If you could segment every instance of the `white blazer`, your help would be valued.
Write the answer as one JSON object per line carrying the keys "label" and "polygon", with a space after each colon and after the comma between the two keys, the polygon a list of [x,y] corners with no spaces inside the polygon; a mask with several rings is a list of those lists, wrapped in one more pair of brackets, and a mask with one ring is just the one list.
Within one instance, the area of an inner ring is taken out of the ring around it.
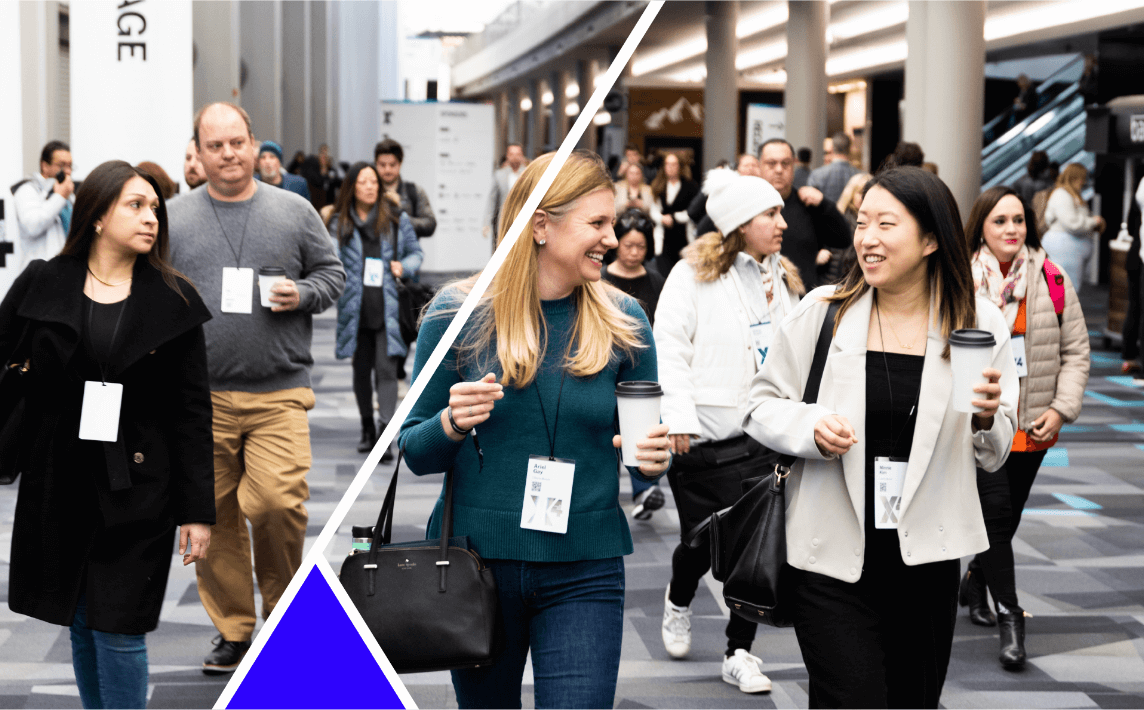
{"label": "white blazer", "polygon": [[[753,320],[733,269],[711,282],[696,282],[694,267],[682,259],[672,269],[661,292],[655,316],[654,330],[660,383],[664,390],[661,411],[662,420],[670,426],[669,434],[693,434],[706,441],[726,439],[743,434],[742,422],[751,382],[756,373],[753,342],[750,333]],[[792,310],[799,298],[781,278],[776,285],[774,316],[776,320]],[[755,305],[755,311],[767,312],[768,306],[764,303]],[[784,311],[781,304],[790,304]]]}
{"label": "white blazer", "polygon": [[[787,562],[797,568],[853,583],[861,577],[865,549],[866,411],[866,348],[873,294],[871,289],[853,304],[839,323],[826,362],[817,403],[805,404],[801,401],[817,338],[829,304],[821,299],[833,292],[833,285],[813,290],[781,325],[763,366],[753,381],[744,426],[747,433],[773,450],[802,457],[792,470],[787,487]],[[976,302],[978,327],[992,332],[996,339],[991,366],[1002,373],[1000,405],[990,430],[972,433],[970,414],[955,412],[951,406],[951,363],[941,357],[946,344],[932,310],[921,383],[921,395],[903,493],[898,534],[902,558],[907,566],[954,559],[989,548],[976,485],[976,466],[995,472],[1009,455],[1016,422],[1018,379],[1010,351],[1008,327],[998,307],[979,297]],[[814,424],[831,413],[847,417],[859,440],[843,457],[824,457],[814,441]]]}

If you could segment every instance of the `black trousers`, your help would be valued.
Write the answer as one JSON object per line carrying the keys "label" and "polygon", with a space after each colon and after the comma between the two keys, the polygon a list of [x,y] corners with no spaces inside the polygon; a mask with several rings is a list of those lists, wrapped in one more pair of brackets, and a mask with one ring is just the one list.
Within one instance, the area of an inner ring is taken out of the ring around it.
{"label": "black trousers", "polygon": [[1012,612],[1021,612],[1016,592],[1015,565],[1012,542],[1037,473],[1048,450],[1035,452],[1012,452],[1001,470],[991,473],[978,469],[977,484],[990,545],[990,549],[975,556],[969,566],[970,571],[980,574],[985,581],[996,604]]}
{"label": "black trousers", "polygon": [[[690,606],[700,580],[711,567],[710,550],[709,546],[703,544],[699,549],[693,550],[680,543],[672,555],[672,574],[669,600],[677,606]],[[756,634],[757,625],[732,613],[726,627],[727,643],[726,655],[731,656],[739,647],[749,652]]]}
{"label": "black trousers", "polygon": [[1138,359],[1141,354],[1140,346],[1141,336],[1144,332],[1144,310],[1141,306],[1144,295],[1144,281],[1141,277],[1141,270],[1129,270],[1127,273],[1129,302],[1122,328],[1122,360],[1127,361],[1133,361]]}
{"label": "black trousers", "polygon": [[357,345],[352,359],[353,389],[363,425],[373,422],[373,388],[377,391],[380,425],[383,429],[395,413],[398,388],[396,363],[387,353],[387,334],[385,329],[375,330],[362,328],[358,330]]}
{"label": "black trousers", "polygon": [[865,570],[857,583],[848,583],[823,575],[787,567],[783,585],[790,584],[786,598],[791,600],[796,634],[809,676],[809,708],[937,708],[950,659],[956,614],[959,568],[957,559],[910,567],[901,564],[885,570]]}

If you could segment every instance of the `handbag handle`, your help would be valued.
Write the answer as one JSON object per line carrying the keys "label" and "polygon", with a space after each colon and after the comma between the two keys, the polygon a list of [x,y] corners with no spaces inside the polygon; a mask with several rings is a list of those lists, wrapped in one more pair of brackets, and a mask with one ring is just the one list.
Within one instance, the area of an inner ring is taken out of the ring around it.
{"label": "handbag handle", "polygon": [[31,323],[31,319],[26,319],[20,336],[13,351],[5,365],[5,369],[9,369],[15,367],[19,367],[21,374],[26,373],[28,369],[27,357],[21,364],[19,353],[22,348],[25,344]]}
{"label": "handbag handle", "polygon": [[[377,557],[379,546],[390,544],[395,503],[397,481],[404,450],[400,448],[395,467],[374,531],[365,569],[369,571],[367,594],[372,595],[374,575],[377,568]],[[439,572],[439,592],[444,593],[447,589],[448,547],[449,540],[452,535],[453,467],[446,474],[445,499],[443,504],[439,559],[437,565]]]}
{"label": "handbag handle", "polygon": [[[809,404],[817,402],[822,377],[830,345],[832,341],[835,321],[840,305],[839,301],[833,301],[829,305],[819,333],[802,401]],[[798,457],[791,455],[782,455],[778,461],[780,479],[785,477]]]}

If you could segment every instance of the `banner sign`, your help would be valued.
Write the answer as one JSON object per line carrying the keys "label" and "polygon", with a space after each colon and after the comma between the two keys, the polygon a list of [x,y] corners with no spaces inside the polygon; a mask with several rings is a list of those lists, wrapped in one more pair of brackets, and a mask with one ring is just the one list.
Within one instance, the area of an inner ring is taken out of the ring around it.
{"label": "banner sign", "polygon": [[414,182],[425,190],[435,214],[437,225],[434,236],[421,239],[421,246],[425,254],[422,272],[473,272],[483,268],[492,252],[491,238],[482,234],[483,221],[491,188],[496,157],[493,153],[494,109],[492,105],[443,102],[412,103],[382,102],[380,138],[392,138],[402,145],[404,156],[401,171],[402,179]]}
{"label": "banner sign", "polygon": [[71,148],[75,167],[73,177],[78,182],[97,165],[117,158],[135,165],[144,160],[158,163],[176,183],[182,183],[184,150],[192,133],[193,103],[192,30],[192,8],[190,0],[88,0],[70,5]]}
{"label": "banner sign", "polygon": [[744,152],[751,155],[757,155],[760,144],[772,138],[785,138],[785,107],[766,104],[749,104],[747,108],[747,122],[744,140]]}

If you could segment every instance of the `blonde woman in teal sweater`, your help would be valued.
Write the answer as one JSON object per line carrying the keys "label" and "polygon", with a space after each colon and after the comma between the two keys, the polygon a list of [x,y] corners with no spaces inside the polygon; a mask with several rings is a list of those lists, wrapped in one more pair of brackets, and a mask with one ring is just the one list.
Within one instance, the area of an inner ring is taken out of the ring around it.
{"label": "blonde woman in teal sweater", "polygon": [[[492,667],[452,672],[459,707],[518,707],[525,660],[532,649],[536,707],[596,708],[613,706],[623,626],[624,574],[623,556],[632,552],[632,540],[618,497],[614,428],[615,390],[618,381],[657,380],[656,354],[650,326],[637,302],[599,279],[604,252],[616,246],[613,187],[604,164],[593,154],[577,151],[570,156],[452,348],[404,424],[400,440],[413,473],[424,474],[454,469],[454,534],[467,536],[496,574],[505,642]],[[530,456],[574,461],[566,532],[521,527]],[[475,277],[445,289],[431,305],[418,336],[415,378],[475,281]],[[665,424],[653,427],[639,444],[641,465],[631,472],[649,481],[662,475],[671,463]],[[515,184],[506,201],[500,239],[504,236],[554,155],[536,159]],[[427,535],[439,534],[442,500],[437,501]],[[479,426],[480,446],[465,440]]]}

